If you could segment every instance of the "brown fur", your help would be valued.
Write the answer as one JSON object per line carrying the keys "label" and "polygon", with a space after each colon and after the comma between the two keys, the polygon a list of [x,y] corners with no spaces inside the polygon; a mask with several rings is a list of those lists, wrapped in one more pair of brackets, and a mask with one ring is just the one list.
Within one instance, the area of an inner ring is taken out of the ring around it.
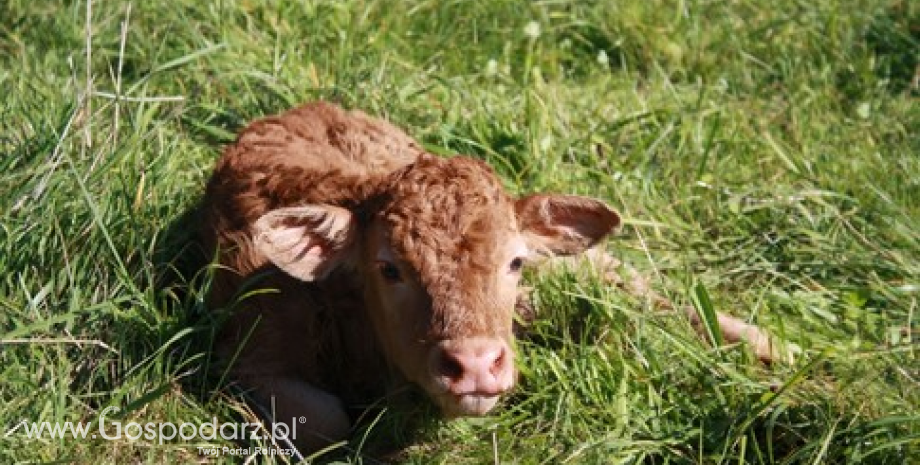
{"label": "brown fur", "polygon": [[[249,272],[265,263],[254,259],[252,252],[245,248],[251,246],[249,227],[266,212],[281,207],[301,204],[320,203],[354,208],[383,189],[382,185],[394,171],[411,163],[423,152],[417,143],[400,130],[384,121],[372,119],[360,112],[346,112],[335,106],[320,102],[254,122],[243,131],[234,144],[226,148],[216,166],[206,192],[206,239],[217,239],[213,245],[225,251],[220,262],[243,273]],[[231,252],[232,247],[244,247],[239,252]]]}
{"label": "brown fur", "polygon": [[327,103],[316,103],[252,123],[223,154],[206,189],[204,238],[209,249],[218,251],[219,270],[209,296],[209,305],[214,308],[230,305],[241,288],[262,272],[270,274],[254,283],[257,288],[274,289],[278,292],[246,298],[223,329],[216,348],[225,361],[237,356],[234,373],[243,378],[284,372],[293,374],[313,384],[356,399],[370,393],[379,394],[380,380],[385,377],[382,360],[368,324],[360,286],[346,276],[350,271],[339,271],[340,278],[307,284],[274,269],[266,257],[254,250],[250,227],[261,215],[281,207],[319,202],[353,208],[380,192],[392,173],[414,161],[423,151],[403,132],[384,121],[374,120],[359,112],[347,112]]}
{"label": "brown fur", "polygon": [[[480,308],[484,306],[498,307],[493,302],[463,303],[455,299],[473,296],[490,297],[492,292],[473,292],[472,289],[483,289],[492,286],[484,278],[488,276],[483,267],[497,261],[496,257],[501,251],[494,248],[485,238],[498,235],[510,235],[511,230],[502,230],[501,226],[514,216],[511,199],[506,195],[489,167],[480,161],[462,158],[447,160],[425,155],[418,160],[411,171],[392,190],[393,201],[382,213],[390,229],[396,253],[418,272],[420,282],[435,303],[434,315],[440,316],[441,320],[432,323],[430,338],[434,340],[443,339],[449,335],[456,336],[491,332],[495,322],[488,317],[496,315],[487,313],[477,314],[443,311],[436,307],[455,308]],[[445,185],[431,180],[432,176],[446,177],[452,181]]]}
{"label": "brown fur", "polygon": [[[539,195],[516,200],[506,194],[494,172],[483,162],[465,157],[441,158],[425,153],[414,140],[389,123],[324,103],[315,103],[252,123],[224,152],[207,187],[204,205],[204,244],[216,251],[219,265],[208,301],[212,309],[228,308],[231,316],[220,332],[216,349],[223,361],[232,362],[231,373],[264,404],[275,402],[281,417],[306,414],[313,422],[303,427],[315,435],[299,443],[310,450],[346,435],[349,422],[340,405],[367,404],[386,392],[391,383],[402,378],[420,385],[447,415],[483,414],[513,383],[512,321],[520,273],[510,264],[529,249],[574,254],[594,245],[618,224],[619,216],[599,201],[577,197]],[[254,288],[271,290],[245,295]]]}

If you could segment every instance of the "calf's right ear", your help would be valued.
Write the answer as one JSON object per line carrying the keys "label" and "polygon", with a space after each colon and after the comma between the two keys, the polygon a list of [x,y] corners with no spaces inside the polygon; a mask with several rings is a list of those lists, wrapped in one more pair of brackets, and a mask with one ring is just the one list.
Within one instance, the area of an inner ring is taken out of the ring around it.
{"label": "calf's right ear", "polygon": [[304,206],[283,208],[270,211],[257,220],[253,226],[253,239],[255,248],[279,268],[294,277],[306,281],[312,281],[323,278],[338,266],[350,260],[356,241],[358,225],[354,214],[346,209],[329,205],[308,205]]}
{"label": "calf's right ear", "polygon": [[515,203],[515,211],[520,228],[526,239],[529,247],[542,254],[572,255],[580,253],[596,244],[620,224],[620,216],[600,200],[585,197],[565,195],[554,195],[536,194],[518,199]]}

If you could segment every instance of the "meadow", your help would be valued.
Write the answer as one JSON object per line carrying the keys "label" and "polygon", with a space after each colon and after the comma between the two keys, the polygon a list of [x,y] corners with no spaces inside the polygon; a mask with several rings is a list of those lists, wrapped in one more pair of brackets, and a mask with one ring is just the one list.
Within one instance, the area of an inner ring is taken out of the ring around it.
{"label": "meadow", "polygon": [[539,317],[531,337],[519,343],[521,384],[491,417],[445,422],[433,417],[405,431],[386,414],[363,425],[351,441],[309,460],[378,463],[374,445],[400,438],[408,447],[390,460],[406,463],[920,464],[920,4],[905,0],[719,0],[269,1],[67,1],[3,0],[0,4],[0,430],[0,463],[127,463],[242,462],[240,456],[200,457],[198,445],[240,446],[229,442],[30,437],[13,428],[24,420],[97,424],[107,406],[119,409],[108,421],[198,423],[254,418],[226,380],[209,374],[211,325],[202,315],[209,273],[193,271],[190,215],[222,146],[249,120],[321,98],[391,119],[437,154],[466,153],[488,160],[514,193],[554,191],[602,197],[621,212],[625,225],[605,248],[649,277],[653,288],[678,304],[721,311],[760,325],[796,351],[793,363],[760,364],[744,346],[718,347],[697,335],[683,314],[664,312],[583,272],[530,276]]}

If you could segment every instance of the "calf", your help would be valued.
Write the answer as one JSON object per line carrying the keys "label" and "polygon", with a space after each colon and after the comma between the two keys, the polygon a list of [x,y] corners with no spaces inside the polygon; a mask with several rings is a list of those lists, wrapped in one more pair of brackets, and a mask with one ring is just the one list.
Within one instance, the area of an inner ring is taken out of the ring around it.
{"label": "calf", "polygon": [[418,385],[447,417],[486,414],[515,383],[512,323],[522,267],[533,254],[573,255],[589,249],[619,224],[619,216],[599,200],[565,195],[533,195],[514,200],[506,193],[494,172],[482,161],[462,156],[443,158],[428,154],[413,140],[392,124],[325,103],[315,103],[251,123],[224,152],[208,185],[204,203],[204,243],[217,253],[218,266],[209,298],[210,307],[230,309],[215,346],[220,357],[231,363],[231,374],[278,418],[306,417],[307,423],[298,426],[298,444],[309,451],[348,436],[351,425],[346,407],[372,402],[401,379]]}

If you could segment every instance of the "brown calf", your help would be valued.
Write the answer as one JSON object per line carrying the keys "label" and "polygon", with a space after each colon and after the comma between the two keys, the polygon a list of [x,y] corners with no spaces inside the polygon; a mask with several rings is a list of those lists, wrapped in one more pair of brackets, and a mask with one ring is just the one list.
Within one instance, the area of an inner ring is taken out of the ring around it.
{"label": "brown calf", "polygon": [[233,309],[220,334],[216,351],[225,360],[233,360],[231,373],[280,419],[304,415],[309,421],[298,429],[298,444],[310,450],[347,436],[351,424],[345,406],[372,402],[401,378],[421,387],[446,416],[485,415],[515,383],[512,322],[522,264],[533,254],[577,255],[601,240],[620,222],[617,214],[600,201],[576,196],[535,195],[513,200],[485,163],[468,157],[441,158],[425,153],[414,140],[389,123],[324,103],[316,103],[252,123],[224,152],[206,189],[204,216],[206,245],[217,251],[219,266],[209,299],[210,307]]}

